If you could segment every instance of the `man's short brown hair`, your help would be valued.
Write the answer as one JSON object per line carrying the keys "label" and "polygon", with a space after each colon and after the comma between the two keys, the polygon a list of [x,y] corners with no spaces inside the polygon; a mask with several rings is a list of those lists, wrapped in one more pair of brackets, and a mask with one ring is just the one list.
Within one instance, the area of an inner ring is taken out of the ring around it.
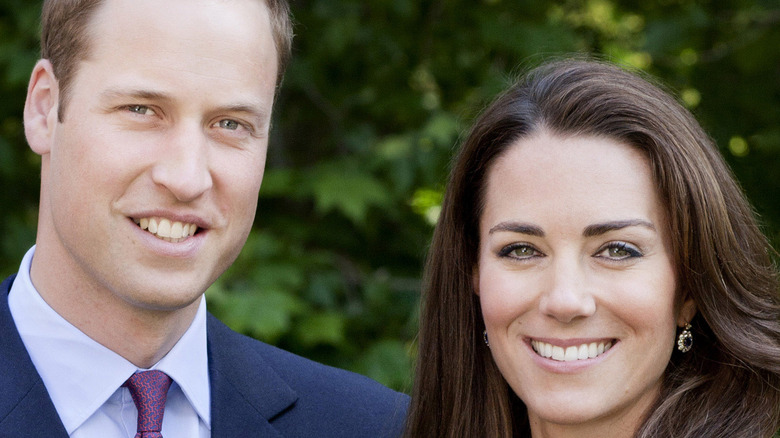
{"label": "man's short brown hair", "polygon": [[[45,0],[42,7],[41,26],[41,58],[50,60],[60,88],[59,119],[62,122],[70,87],[78,67],[78,63],[89,56],[91,39],[88,33],[89,23],[96,10],[103,4],[104,0]],[[283,75],[290,58],[293,33],[288,0],[262,0],[268,8],[270,15],[271,27],[278,58],[277,87],[281,82]]]}

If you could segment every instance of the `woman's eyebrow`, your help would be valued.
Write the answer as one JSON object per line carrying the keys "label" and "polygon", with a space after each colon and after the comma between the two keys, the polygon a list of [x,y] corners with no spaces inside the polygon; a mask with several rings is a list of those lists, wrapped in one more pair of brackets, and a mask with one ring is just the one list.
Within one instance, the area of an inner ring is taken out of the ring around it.
{"label": "woman's eyebrow", "polygon": [[629,219],[625,220],[612,221],[590,225],[583,230],[583,237],[591,237],[601,235],[611,231],[617,230],[629,227],[638,226],[646,228],[656,232],[655,226],[651,222],[640,219]]}
{"label": "woman's eyebrow", "polygon": [[542,228],[534,224],[511,221],[505,221],[494,226],[489,230],[489,234],[502,231],[505,232],[511,232],[523,234],[540,237],[544,237],[545,233]]}
{"label": "woman's eyebrow", "polygon": [[[608,232],[634,226],[640,226],[651,230],[656,231],[655,227],[651,222],[640,219],[628,219],[626,220],[612,221],[590,225],[585,228],[582,235],[586,237],[591,237],[604,234]],[[493,226],[489,231],[489,235],[498,232],[510,232],[529,235],[539,237],[544,237],[545,233],[542,228],[534,224],[512,221],[506,221]]]}

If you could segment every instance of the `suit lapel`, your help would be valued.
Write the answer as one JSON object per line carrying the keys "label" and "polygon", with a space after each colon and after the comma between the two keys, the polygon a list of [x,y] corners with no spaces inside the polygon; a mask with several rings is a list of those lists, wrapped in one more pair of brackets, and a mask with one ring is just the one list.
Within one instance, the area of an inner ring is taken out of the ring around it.
{"label": "suit lapel", "polygon": [[[252,346],[255,342],[232,331],[209,314],[207,328],[211,393],[211,438],[262,437],[283,437],[268,421],[295,403],[297,395],[278,375]],[[49,438],[67,438],[67,433],[17,331],[9,310],[7,297],[15,275],[0,284],[0,373],[0,436],[45,436]]]}
{"label": "suit lapel", "polygon": [[[256,437],[283,437],[268,421],[295,403],[297,395],[278,375],[252,346],[253,341],[234,332],[209,314],[207,328],[211,393],[211,414],[212,438]],[[0,436],[45,436],[49,438],[67,438],[67,434],[60,420],[46,389],[31,360],[17,331],[9,310],[7,297],[15,275],[0,284],[0,372]]]}
{"label": "suit lapel", "polygon": [[252,346],[255,342],[232,331],[209,313],[207,329],[210,382],[211,386],[211,424],[212,438],[252,437],[256,436],[269,437],[283,437],[268,421],[292,405],[297,399],[297,395],[278,375]]}
{"label": "suit lapel", "polygon": [[0,436],[29,436],[68,437],[45,387],[32,362],[17,331],[8,307],[8,294],[15,275],[5,280],[0,286],[0,359]]}

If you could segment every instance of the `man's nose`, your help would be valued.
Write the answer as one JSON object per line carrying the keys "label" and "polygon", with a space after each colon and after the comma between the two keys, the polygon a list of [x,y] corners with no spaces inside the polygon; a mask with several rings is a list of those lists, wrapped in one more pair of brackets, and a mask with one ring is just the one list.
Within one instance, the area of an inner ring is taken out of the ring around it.
{"label": "man's nose", "polygon": [[211,165],[209,157],[209,140],[201,127],[194,123],[182,125],[171,131],[164,137],[163,142],[160,146],[157,157],[152,169],[152,179],[158,185],[164,187],[174,195],[176,199],[182,202],[189,202],[195,200],[212,188],[213,184]]}
{"label": "man's nose", "polygon": [[569,323],[577,319],[593,315],[596,309],[596,305],[587,276],[586,268],[576,260],[557,260],[550,268],[548,280],[545,285],[539,304],[542,313],[563,323]]}

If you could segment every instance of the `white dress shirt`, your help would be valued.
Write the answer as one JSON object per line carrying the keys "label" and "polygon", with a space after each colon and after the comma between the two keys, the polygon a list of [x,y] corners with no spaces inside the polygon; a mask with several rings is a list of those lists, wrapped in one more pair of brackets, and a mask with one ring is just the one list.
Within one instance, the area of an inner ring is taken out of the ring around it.
{"label": "white dress shirt", "polygon": [[[93,340],[63,318],[44,301],[32,283],[29,273],[35,246],[25,255],[8,297],[11,314],[25,346],[52,399],[53,403],[68,434],[74,438],[133,438],[136,432],[137,411],[128,389],[120,386],[136,371],[143,371],[122,357]],[[162,433],[165,438],[206,438],[210,436],[210,395],[208,369],[206,328],[206,304],[203,296],[192,324],[169,353],[151,368],[163,371],[173,379],[166,402]]]}

